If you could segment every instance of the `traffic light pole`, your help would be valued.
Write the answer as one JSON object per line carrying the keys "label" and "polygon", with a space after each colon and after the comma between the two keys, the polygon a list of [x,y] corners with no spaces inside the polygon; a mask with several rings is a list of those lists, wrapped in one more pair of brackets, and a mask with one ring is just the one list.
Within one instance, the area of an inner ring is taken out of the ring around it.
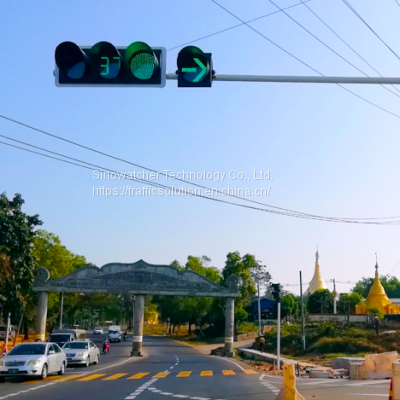
{"label": "traffic light pole", "polygon": [[[335,84],[376,84],[380,85],[385,84],[396,84],[400,85],[400,78],[390,77],[345,77],[323,76],[280,76],[258,75],[240,75],[218,74],[214,74],[213,81],[238,82],[253,82],[276,83],[312,83]],[[166,80],[177,80],[178,76],[174,73],[166,73]]]}
{"label": "traffic light pole", "polygon": [[281,302],[279,298],[277,313],[277,369],[280,370],[280,353],[281,335]]}

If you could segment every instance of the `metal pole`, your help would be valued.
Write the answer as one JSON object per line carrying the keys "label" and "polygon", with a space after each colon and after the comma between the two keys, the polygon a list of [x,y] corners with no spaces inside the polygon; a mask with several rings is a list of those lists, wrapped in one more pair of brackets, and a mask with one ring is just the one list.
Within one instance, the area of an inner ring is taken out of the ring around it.
{"label": "metal pole", "polygon": [[277,327],[278,327],[277,332],[277,366],[280,371],[280,344],[281,332],[281,304],[280,299],[278,303]]}
{"label": "metal pole", "polygon": [[333,279],[334,288],[333,295],[333,314],[337,314],[337,306],[336,297],[337,293],[336,292],[336,288],[335,279]]}
{"label": "metal pole", "polygon": [[24,314],[22,314],[20,320],[18,327],[18,329],[14,339],[14,347],[16,344],[16,342],[20,332],[22,324]]}
{"label": "metal pole", "polygon": [[260,286],[258,281],[257,285],[258,283],[258,316],[259,332],[259,336],[263,335],[262,334],[261,323],[261,308],[260,291]]}
{"label": "metal pole", "polygon": [[300,270],[300,292],[301,310],[301,315],[302,333],[302,346],[303,352],[306,348],[305,335],[305,327],[304,308],[303,294],[302,285],[302,273]]}
{"label": "metal pole", "polygon": [[5,343],[6,352],[8,352],[8,348],[9,334],[11,322],[11,314],[9,311],[8,315],[7,322],[6,332]]}
{"label": "metal pole", "polygon": [[[257,75],[215,74],[212,81],[239,82],[253,82],[276,83],[312,83],[335,84],[400,84],[400,78],[396,77],[346,77],[324,76],[279,76]],[[177,76],[176,73],[166,73],[166,80],[177,80]]]}
{"label": "metal pole", "polygon": [[60,307],[61,309],[60,314],[59,329],[62,330],[63,320],[63,310],[64,298],[64,294],[65,293],[61,292],[61,303]]}

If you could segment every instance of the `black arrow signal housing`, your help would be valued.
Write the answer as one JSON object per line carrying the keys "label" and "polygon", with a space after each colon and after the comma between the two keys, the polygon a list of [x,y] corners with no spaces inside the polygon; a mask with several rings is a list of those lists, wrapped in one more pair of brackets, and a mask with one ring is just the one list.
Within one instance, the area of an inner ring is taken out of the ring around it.
{"label": "black arrow signal housing", "polygon": [[213,74],[212,53],[205,53],[200,49],[194,46],[187,46],[180,51],[178,55],[177,62],[178,87],[212,87]]}

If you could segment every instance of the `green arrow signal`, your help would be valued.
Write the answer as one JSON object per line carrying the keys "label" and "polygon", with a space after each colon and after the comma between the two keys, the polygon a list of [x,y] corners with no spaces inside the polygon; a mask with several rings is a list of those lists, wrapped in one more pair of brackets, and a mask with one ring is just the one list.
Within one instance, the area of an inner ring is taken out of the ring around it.
{"label": "green arrow signal", "polygon": [[192,68],[182,68],[182,72],[196,72],[197,68],[196,70],[196,67]]}
{"label": "green arrow signal", "polygon": [[195,58],[194,57],[194,61],[198,64],[201,69],[201,72],[194,78],[193,82],[199,82],[201,78],[205,75],[207,71],[207,67],[199,60],[201,59]]}

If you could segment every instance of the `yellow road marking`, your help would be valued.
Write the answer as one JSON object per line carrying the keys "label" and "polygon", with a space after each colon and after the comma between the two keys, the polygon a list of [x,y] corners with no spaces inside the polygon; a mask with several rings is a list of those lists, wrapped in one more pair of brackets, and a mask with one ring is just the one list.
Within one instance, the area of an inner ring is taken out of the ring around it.
{"label": "yellow road marking", "polygon": [[222,373],[224,375],[235,375],[235,372],[232,370],[223,370]]}
{"label": "yellow road marking", "polygon": [[94,375],[90,375],[81,379],[76,380],[78,381],[90,381],[96,379],[97,379],[106,375],[107,374],[92,374]]}
{"label": "yellow road marking", "polygon": [[190,377],[190,376],[192,372],[193,371],[184,371],[180,372],[180,373],[175,376],[177,377]]}
{"label": "yellow road marking", "polygon": [[59,377],[60,379],[56,381],[58,382],[63,382],[75,379],[81,376],[82,375],[70,375],[68,376],[63,377]]}
{"label": "yellow road marking", "polygon": [[138,373],[128,378],[128,380],[133,380],[140,379],[147,375],[149,375],[149,373],[145,372],[147,373]]}
{"label": "yellow road marking", "polygon": [[258,374],[256,371],[252,370],[244,370],[243,372],[246,374]]}
{"label": "yellow road marking", "polygon": [[118,379],[122,377],[127,375],[127,373],[118,373],[120,374],[115,374],[103,379],[105,381],[117,380]]}
{"label": "yellow road marking", "polygon": [[60,376],[56,375],[54,376],[49,376],[42,380],[38,379],[25,382],[25,383],[30,384],[36,384],[40,383],[44,381],[50,381],[58,379],[60,379]]}
{"label": "yellow road marking", "polygon": [[213,371],[201,371],[200,376],[213,376]]}
{"label": "yellow road marking", "polygon": [[164,378],[170,374],[170,372],[166,371],[165,372],[161,372],[153,376],[153,378]]}

